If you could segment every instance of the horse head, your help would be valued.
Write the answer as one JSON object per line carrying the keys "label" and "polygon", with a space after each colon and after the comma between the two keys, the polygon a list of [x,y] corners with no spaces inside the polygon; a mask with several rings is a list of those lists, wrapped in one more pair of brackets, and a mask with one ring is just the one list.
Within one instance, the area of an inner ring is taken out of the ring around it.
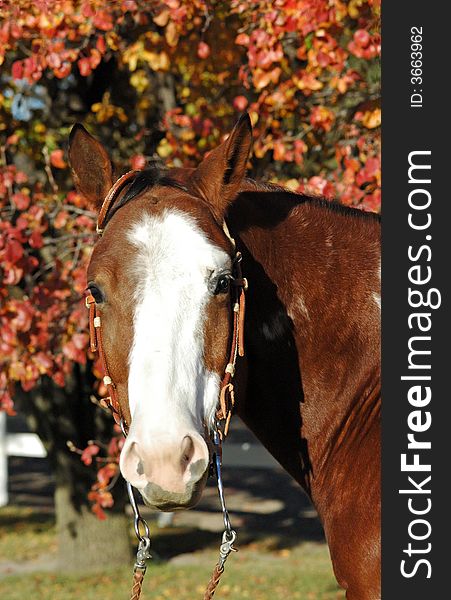
{"label": "horse head", "polygon": [[237,195],[245,173],[252,140],[250,118],[245,114],[237,124],[228,139],[209,154],[196,169],[162,169],[155,166],[130,177],[118,191],[111,205],[105,207],[104,201],[114,183],[112,163],[104,147],[80,125],[74,126],[70,139],[70,160],[76,186],[98,213],[102,211],[102,235],[94,247],[88,269],[88,286],[102,317],[102,345],[122,416],[127,423],[128,433],[120,458],[122,476],[139,490],[146,504],[163,511],[192,507],[200,498],[208,473],[212,450],[210,436],[214,427],[222,377],[228,361],[233,327],[231,285],[235,251],[224,221],[227,208]]}

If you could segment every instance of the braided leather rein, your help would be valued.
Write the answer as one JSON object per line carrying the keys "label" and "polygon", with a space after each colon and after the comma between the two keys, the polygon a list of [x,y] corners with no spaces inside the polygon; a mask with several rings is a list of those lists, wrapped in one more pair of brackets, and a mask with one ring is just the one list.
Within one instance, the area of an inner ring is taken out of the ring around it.
{"label": "braided leather rein", "polygon": [[[212,462],[217,480],[218,490],[225,527],[220,548],[219,558],[206,589],[203,600],[211,600],[215,592],[224,569],[224,564],[229,554],[236,550],[233,545],[236,539],[236,532],[232,529],[225,502],[222,478],[222,442],[227,434],[235,403],[235,398],[233,381],[238,356],[244,357],[244,337],[245,295],[248,285],[247,279],[242,276],[242,254],[235,250],[230,281],[234,292],[232,333],[229,357],[221,383],[215,426],[212,436],[214,451]],[[123,435],[127,436],[129,425],[124,417],[118,398],[117,388],[111,377],[103,344],[101,310],[90,292],[85,299],[86,306],[89,312],[90,349],[92,353],[99,353],[104,374],[103,379],[108,395],[100,400],[100,404],[110,410],[115,421],[121,428]],[[134,530],[139,543],[134,568],[132,589],[130,600],[139,600],[146,568],[146,562],[151,556],[149,552],[150,544],[150,532],[147,522],[141,517],[131,484],[126,482],[130,502],[134,515]],[[139,171],[130,171],[119,178],[112,187],[105,198],[98,216],[96,230],[100,237],[103,233],[107,214],[120,193],[133,179]],[[224,221],[223,229],[234,250],[237,248]]]}

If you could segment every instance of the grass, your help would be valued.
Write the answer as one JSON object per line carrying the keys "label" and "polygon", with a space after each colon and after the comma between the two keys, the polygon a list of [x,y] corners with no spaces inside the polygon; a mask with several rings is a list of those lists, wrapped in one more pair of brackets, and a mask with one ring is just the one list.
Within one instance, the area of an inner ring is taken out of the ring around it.
{"label": "grass", "polygon": [[[7,560],[11,562],[24,561],[23,566],[26,573],[4,575],[0,572],[0,600],[125,600],[129,597],[132,570],[129,564],[120,569],[106,570],[96,574],[66,575],[51,572],[29,570],[30,562],[42,560],[42,549],[49,560],[56,557],[55,527],[51,520],[25,509],[7,508],[0,510],[0,566]],[[344,593],[339,590],[332,573],[327,547],[324,543],[304,542],[292,548],[272,549],[270,544],[263,540],[242,546],[239,553],[230,556],[215,598],[239,600],[243,599],[262,600],[294,599],[311,600],[344,600]],[[166,562],[158,561],[150,562],[143,589],[142,600],[193,600],[201,598],[213,567],[217,559],[217,550],[209,549],[178,556],[174,561]],[[154,547],[158,547],[158,531],[154,541]]]}
{"label": "grass", "polygon": [[54,522],[51,517],[28,508],[5,507],[0,509],[0,562],[7,560],[12,561],[17,560],[32,561],[39,558],[43,552],[44,547],[48,553],[56,555],[57,547]]}

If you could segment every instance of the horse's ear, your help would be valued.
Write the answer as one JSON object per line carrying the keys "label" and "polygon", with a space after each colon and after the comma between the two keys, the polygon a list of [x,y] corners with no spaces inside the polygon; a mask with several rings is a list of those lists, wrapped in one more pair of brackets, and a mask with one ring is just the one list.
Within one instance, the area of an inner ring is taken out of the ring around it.
{"label": "horse's ear", "polygon": [[100,142],[90,135],[82,125],[77,123],[71,130],[69,141],[69,157],[75,185],[78,191],[86,197],[94,210],[99,210],[105,197],[112,186],[112,179],[113,177],[111,161],[106,151]]}
{"label": "horse's ear", "polygon": [[245,174],[252,143],[252,125],[248,113],[244,113],[235,126],[227,140],[208,154],[193,174],[192,180],[197,190],[212,208],[217,221],[222,222],[228,207],[236,197]]}

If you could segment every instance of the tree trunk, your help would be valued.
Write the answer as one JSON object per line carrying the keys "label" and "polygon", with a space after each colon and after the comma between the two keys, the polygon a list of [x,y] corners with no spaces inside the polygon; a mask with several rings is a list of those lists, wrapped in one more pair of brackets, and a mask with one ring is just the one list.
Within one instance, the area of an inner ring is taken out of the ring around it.
{"label": "tree trunk", "polygon": [[72,375],[67,377],[65,388],[58,387],[48,378],[43,378],[35,388],[27,393],[18,389],[15,399],[18,410],[26,415],[30,428],[38,434],[45,446],[55,479],[55,508],[59,542],[59,557],[60,569],[64,571],[99,570],[111,565],[123,565],[131,560],[131,547],[127,529],[129,522],[124,513],[127,496],[124,483],[120,479],[112,491],[114,499],[114,510],[109,510],[107,520],[100,521],[91,511],[87,496],[96,476],[95,465],[88,467],[83,464],[79,455],[70,451],[66,442],[71,441],[77,448],[85,448],[91,438],[105,443],[111,438],[113,420],[95,407],[90,400],[93,383],[90,367],[75,365]]}
{"label": "tree trunk", "polygon": [[59,550],[58,558],[60,571],[68,572],[100,570],[108,566],[121,566],[131,561],[131,547],[128,532],[128,526],[130,522],[125,513],[109,512],[106,520],[99,520],[90,510],[88,506],[84,505],[77,510],[73,505],[71,499],[71,491],[69,486],[57,486],[55,493],[55,503]]}

